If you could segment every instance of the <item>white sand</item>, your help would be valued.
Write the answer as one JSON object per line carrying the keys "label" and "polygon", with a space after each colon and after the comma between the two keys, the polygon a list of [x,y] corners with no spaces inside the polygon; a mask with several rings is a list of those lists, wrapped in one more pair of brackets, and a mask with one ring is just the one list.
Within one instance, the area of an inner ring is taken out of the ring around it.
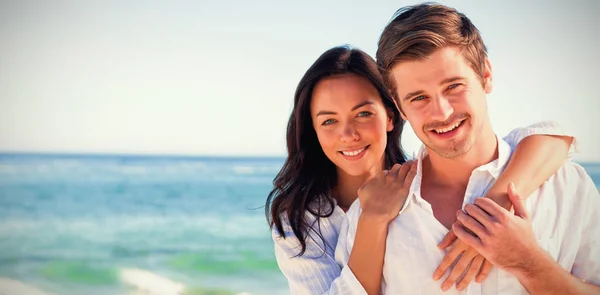
{"label": "white sand", "polygon": [[36,287],[17,280],[15,280],[8,278],[0,278],[0,295],[53,295],[46,292]]}

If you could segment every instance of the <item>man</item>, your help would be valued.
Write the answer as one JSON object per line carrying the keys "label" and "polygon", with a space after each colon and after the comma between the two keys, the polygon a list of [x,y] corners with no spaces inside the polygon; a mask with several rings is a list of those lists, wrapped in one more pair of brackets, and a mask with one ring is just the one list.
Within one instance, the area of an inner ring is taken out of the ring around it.
{"label": "man", "polygon": [[[388,294],[600,294],[600,223],[600,196],[592,180],[579,165],[568,161],[542,186],[524,201],[509,187],[509,196],[514,208],[513,213],[484,198],[480,198],[498,177],[512,154],[511,147],[494,133],[488,115],[485,95],[492,91],[492,71],[484,43],[477,29],[465,15],[445,6],[433,4],[423,4],[401,9],[383,31],[377,53],[377,60],[390,90],[398,102],[403,118],[408,121],[424,145],[417,157],[418,169],[410,193],[397,218],[389,225],[381,291]],[[496,267],[481,284],[472,284],[461,290],[441,286],[443,280],[433,280],[432,275],[444,256],[444,251],[436,246],[451,227],[461,241],[474,248]],[[347,213],[347,219],[342,227],[336,253],[339,263],[347,263],[361,211],[359,202],[355,202]],[[365,190],[376,184],[366,182]],[[457,219],[464,227],[456,226]]]}

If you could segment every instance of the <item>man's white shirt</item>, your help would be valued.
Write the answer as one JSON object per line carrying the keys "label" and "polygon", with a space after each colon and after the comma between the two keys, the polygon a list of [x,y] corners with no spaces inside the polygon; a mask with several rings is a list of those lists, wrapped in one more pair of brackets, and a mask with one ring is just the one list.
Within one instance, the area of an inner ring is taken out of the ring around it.
{"label": "man's white shirt", "polygon": [[[565,269],[577,277],[593,284],[600,284],[600,196],[596,187],[592,180],[580,165],[568,161],[526,200],[526,207],[530,213],[535,237],[539,245],[556,261]],[[426,149],[422,148],[417,157],[418,165],[417,174],[413,181],[409,195],[399,215],[389,226],[383,272],[382,293],[389,294],[529,294],[512,274],[494,267],[483,283],[471,283],[462,293],[454,287],[445,292],[440,289],[445,277],[437,281],[433,280],[432,276],[445,254],[445,250],[440,250],[437,245],[448,231],[434,216],[430,204],[421,197],[422,167],[422,160],[426,155]],[[503,170],[512,153],[512,147],[506,142],[498,137],[498,159],[474,170],[469,181],[463,204],[472,203],[476,198],[484,196]],[[356,232],[357,223],[361,212],[360,204],[357,200],[347,212],[347,217],[342,224],[336,251],[336,261],[346,269]],[[364,294],[361,288],[351,293]]]}

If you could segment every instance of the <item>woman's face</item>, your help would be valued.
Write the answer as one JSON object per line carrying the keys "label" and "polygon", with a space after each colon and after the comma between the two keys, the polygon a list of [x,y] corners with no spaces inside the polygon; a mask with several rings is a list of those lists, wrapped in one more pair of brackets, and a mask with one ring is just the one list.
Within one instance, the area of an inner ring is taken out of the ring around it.
{"label": "woman's face", "polygon": [[326,78],[316,83],[313,93],[311,104],[311,115],[314,127],[321,147],[325,154],[336,166],[338,171],[354,176],[375,173],[382,170],[387,139],[387,133],[394,128],[393,121],[387,111],[377,90],[368,79],[354,74],[346,74]]}

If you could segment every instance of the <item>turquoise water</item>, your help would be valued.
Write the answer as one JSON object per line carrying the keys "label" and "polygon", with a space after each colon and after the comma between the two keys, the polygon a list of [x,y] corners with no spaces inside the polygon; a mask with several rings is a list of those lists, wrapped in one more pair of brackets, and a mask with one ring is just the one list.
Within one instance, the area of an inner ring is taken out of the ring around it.
{"label": "turquoise water", "polygon": [[147,157],[0,155],[0,276],[15,279],[58,294],[124,294],[128,287],[121,277],[121,270],[131,268],[142,269],[184,284],[196,294],[226,294],[240,292],[255,294],[285,294],[287,285],[274,260],[273,247],[263,209],[265,198],[271,187],[271,183],[283,160],[278,158],[169,158]]}
{"label": "turquoise water", "polygon": [[[275,262],[272,243],[263,210],[264,200],[270,189],[272,180],[284,161],[280,158],[141,157],[137,156],[21,155],[0,154],[0,277],[14,279],[56,294],[130,294],[134,284],[122,274],[131,269],[137,269],[184,284],[189,294],[234,294],[244,292],[255,294],[287,294],[287,285]],[[600,164],[583,164],[598,186],[600,182]],[[146,278],[145,282],[152,283],[156,280]]]}

